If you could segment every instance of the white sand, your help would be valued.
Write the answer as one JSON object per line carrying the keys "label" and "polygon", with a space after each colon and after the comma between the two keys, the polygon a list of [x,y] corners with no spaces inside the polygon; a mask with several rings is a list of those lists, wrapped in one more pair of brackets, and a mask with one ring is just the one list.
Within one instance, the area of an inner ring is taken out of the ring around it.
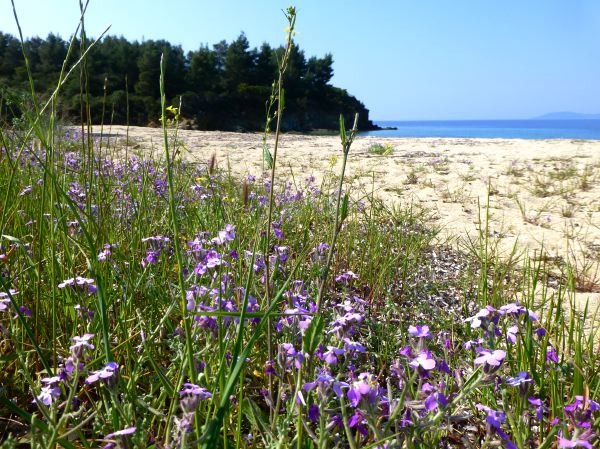
{"label": "white sand", "polygon": [[[580,303],[589,298],[594,305],[600,304],[600,185],[600,141],[558,140],[357,137],[350,154],[347,173],[355,192],[371,192],[373,181],[377,195],[386,201],[406,205],[412,203],[421,205],[433,212],[436,224],[442,227],[440,239],[455,238],[455,243],[461,245],[478,234],[480,213],[483,220],[489,212],[489,234],[506,257],[516,243],[518,250],[536,258],[542,257],[558,265],[568,260],[573,266],[582,283],[594,291],[577,294]],[[204,162],[215,152],[219,166],[223,168],[229,165],[234,172],[260,174],[262,169],[262,134],[191,131],[179,131],[179,137],[187,148],[184,157]],[[282,135],[278,157],[278,171],[283,174],[293,171],[296,176],[317,175],[329,169],[337,155],[336,173],[341,160],[341,150],[339,137]],[[133,127],[129,129],[129,136],[147,151],[152,145],[157,153],[162,152],[162,133],[160,129]],[[389,143],[394,146],[394,152],[386,157],[368,154],[368,148],[375,143]],[[125,136],[125,127],[115,126],[103,132]],[[491,192],[487,210],[488,184]]]}

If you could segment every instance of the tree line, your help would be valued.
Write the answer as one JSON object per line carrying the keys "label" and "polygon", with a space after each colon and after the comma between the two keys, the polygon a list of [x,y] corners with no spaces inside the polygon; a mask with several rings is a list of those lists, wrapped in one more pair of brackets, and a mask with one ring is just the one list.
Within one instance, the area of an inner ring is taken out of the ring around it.
{"label": "tree line", "polygon": [[[278,73],[278,59],[283,53],[283,47],[275,48],[264,42],[259,48],[251,48],[244,33],[231,43],[223,40],[212,46],[202,45],[196,50],[185,53],[181,46],[175,46],[165,40],[129,41],[123,37],[108,36],[99,41],[88,53],[80,69],[76,69],[60,90],[59,112],[66,121],[86,121],[145,126],[158,123],[160,107],[159,77],[161,54],[165,62],[165,94],[169,103],[178,106],[181,100],[181,115],[191,128],[206,130],[250,131],[263,129],[266,115],[266,102],[271,94],[272,84]],[[321,129],[337,129],[340,112],[350,123],[355,112],[360,113],[359,129],[365,130],[374,128],[365,105],[342,88],[331,85],[333,58],[331,54],[307,58],[299,46],[294,46],[285,76],[285,112],[282,125],[283,130],[307,131]],[[69,68],[80,58],[82,46],[79,39],[74,40],[72,50],[68,56],[69,43],[53,33],[44,38],[34,37],[24,42],[36,93],[41,98],[46,98],[55,88],[65,59]],[[9,34],[0,32],[0,88],[2,115],[15,115],[18,101],[13,100],[30,92],[28,76],[19,40]]]}

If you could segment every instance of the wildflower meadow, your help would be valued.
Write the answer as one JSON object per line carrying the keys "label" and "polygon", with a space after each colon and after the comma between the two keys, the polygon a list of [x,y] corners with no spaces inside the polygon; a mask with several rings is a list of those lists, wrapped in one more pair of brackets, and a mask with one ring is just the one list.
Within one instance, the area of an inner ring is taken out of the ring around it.
{"label": "wildflower meadow", "polygon": [[55,112],[65,77],[78,75],[86,53],[71,67],[64,67],[51,97],[21,99],[22,116],[10,122],[0,116],[0,447],[5,448],[341,448],[597,448],[600,423],[600,350],[595,311],[575,309],[573,279],[562,278],[556,291],[546,288],[552,276],[542,261],[507,262],[495,254],[482,213],[479,239],[466,248],[453,248],[436,242],[437,229],[420,209],[392,207],[371,194],[351,191],[345,183],[346,161],[357,135],[357,125],[340,118],[340,172],[279,174],[277,162],[281,118],[285,113],[285,76],[297,14],[289,7],[287,42],[266,108],[263,173],[236,174],[215,158],[195,163],[180,156],[177,105],[170,107],[164,93],[164,68],[161,64],[163,140],[154,156],[135,151],[131,142],[106,139],[103,128],[86,123],[68,127]]}

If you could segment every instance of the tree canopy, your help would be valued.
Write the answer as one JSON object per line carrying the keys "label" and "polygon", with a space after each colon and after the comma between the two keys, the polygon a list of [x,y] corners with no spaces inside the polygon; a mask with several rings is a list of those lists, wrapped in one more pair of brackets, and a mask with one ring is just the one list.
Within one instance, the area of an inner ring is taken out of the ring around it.
{"label": "tree canopy", "polygon": [[[122,37],[108,36],[101,40],[87,55],[82,70],[76,70],[62,87],[60,113],[64,119],[73,121],[86,120],[89,108],[91,121],[118,124],[147,125],[158,121],[160,103],[159,80],[161,54],[165,61],[165,86],[167,101],[176,106],[182,101],[181,115],[190,126],[199,129],[249,131],[262,129],[265,121],[265,105],[271,93],[271,86],[277,75],[278,59],[284,50],[265,43],[259,48],[252,48],[242,32],[234,42],[221,41],[212,46],[200,45],[198,49],[185,54],[181,46],[176,46],[164,40],[129,41]],[[349,122],[356,111],[360,114],[359,128],[363,130],[374,128],[364,104],[343,89],[330,85],[333,74],[333,55],[327,54],[323,57],[307,57],[299,47],[294,46],[286,74],[286,109],[282,124],[283,130],[337,129],[339,114],[344,114]],[[81,42],[76,39],[69,55],[69,43],[55,34],[50,34],[44,39],[34,37],[24,42],[37,96],[46,97],[55,89],[64,60],[68,57],[67,68],[73,65],[83,52]],[[19,40],[8,34],[0,33],[0,94],[6,97],[29,91],[29,82]],[[4,101],[3,114],[9,112],[8,102]]]}

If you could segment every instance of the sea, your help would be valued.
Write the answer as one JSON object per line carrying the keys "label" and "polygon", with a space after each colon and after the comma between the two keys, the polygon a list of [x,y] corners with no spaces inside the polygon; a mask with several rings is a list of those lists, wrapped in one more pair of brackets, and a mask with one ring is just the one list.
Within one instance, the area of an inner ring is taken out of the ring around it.
{"label": "sea", "polygon": [[594,119],[573,119],[569,120],[467,120],[445,121],[375,121],[374,123],[383,128],[397,128],[377,131],[370,131],[359,134],[366,136],[375,136],[384,138],[391,137],[437,137],[460,138],[550,139],[600,140],[600,120]]}

